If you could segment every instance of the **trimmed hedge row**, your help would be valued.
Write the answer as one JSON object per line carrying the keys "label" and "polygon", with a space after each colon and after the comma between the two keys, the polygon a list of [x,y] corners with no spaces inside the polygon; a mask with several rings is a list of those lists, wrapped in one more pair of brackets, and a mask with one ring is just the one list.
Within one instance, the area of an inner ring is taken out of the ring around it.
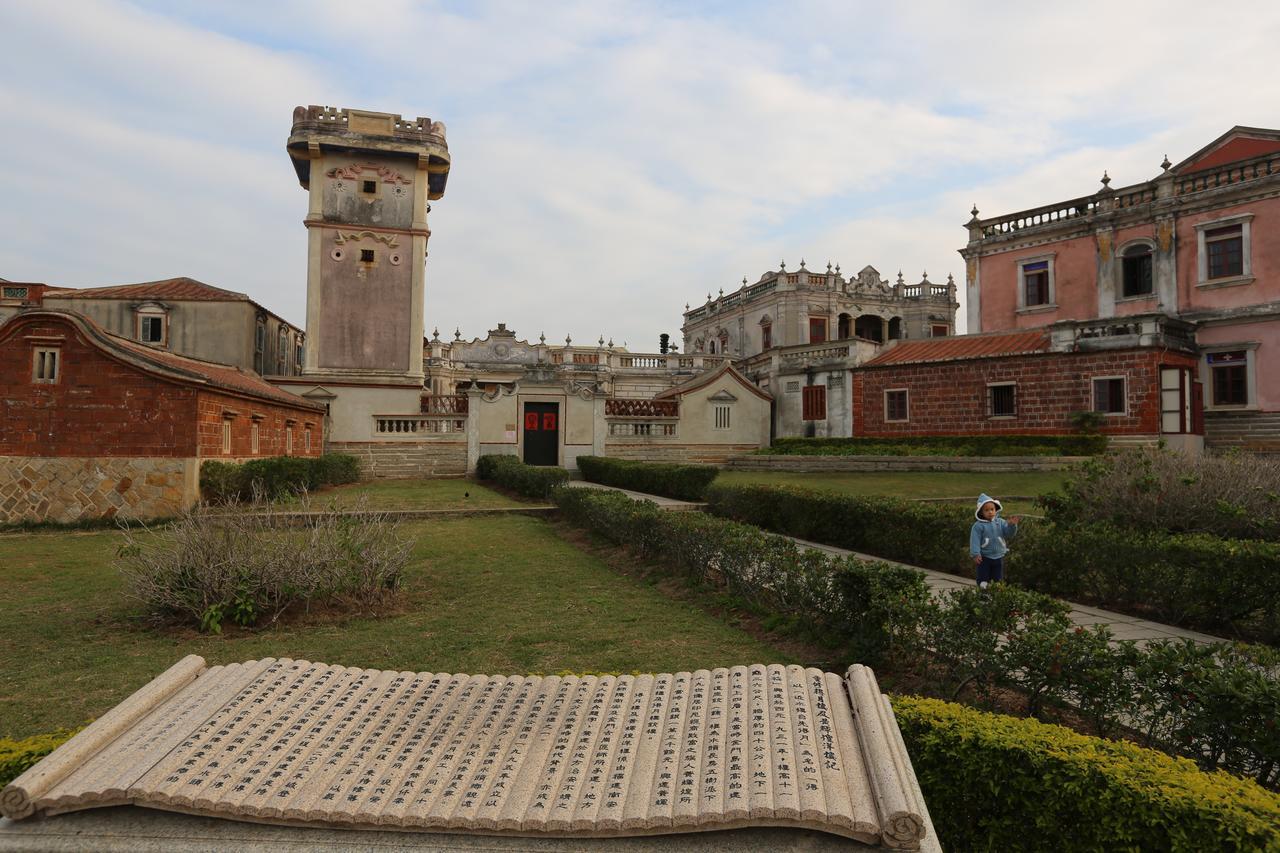
{"label": "trimmed hedge row", "polygon": [[549,498],[554,488],[570,480],[568,472],[561,468],[548,466],[529,466],[516,456],[491,454],[479,457],[477,464],[477,478],[483,480],[491,480],[526,497],[543,500]]}
{"label": "trimmed hedge row", "polygon": [[359,478],[360,463],[356,457],[343,454],[326,454],[318,457],[282,456],[251,460],[245,463],[205,462],[200,468],[200,487],[205,500],[211,503],[225,503],[237,500],[252,500],[260,497],[271,500],[324,486],[354,482]]}
{"label": "trimmed hedge row", "polygon": [[584,478],[589,481],[611,486],[688,501],[701,501],[707,488],[718,475],[718,469],[712,466],[645,462],[593,456],[579,456],[576,463]]}
{"label": "trimmed hedge row", "polygon": [[[1173,534],[1125,529],[1103,524],[1063,525],[1037,520],[1023,525],[1006,561],[1006,575],[1019,584],[1052,595],[1087,602],[1171,624],[1213,631],[1273,644],[1280,641],[1280,543],[1223,539],[1201,534]],[[715,484],[707,490],[708,512],[784,534],[972,578],[973,566],[967,558],[968,534],[974,518],[969,508],[868,496],[857,496],[791,487]]]}
{"label": "trimmed hedge row", "polygon": [[1140,648],[1133,642],[1116,642],[1108,627],[1075,628],[1064,602],[1009,584],[997,584],[986,596],[971,585],[931,599],[921,574],[907,567],[855,560],[797,547],[793,541],[743,524],[699,513],[669,513],[619,494],[567,488],[555,498],[568,520],[654,561],[663,570],[693,582],[729,591],[772,625],[795,628],[856,660],[874,666],[886,661],[902,672],[920,666],[934,683],[954,697],[967,689],[975,702],[992,706],[1002,691],[1017,690],[1026,699],[1025,714],[1034,715],[1051,706],[1074,705],[1099,733],[1112,733],[1123,727],[1139,734],[1143,744],[1191,757],[1209,768],[1223,767],[1274,787],[1280,780],[1280,651],[1261,646],[1167,642]]}
{"label": "trimmed hedge row", "polygon": [[80,730],[60,730],[23,739],[0,738],[0,788],[8,784],[79,731]]}
{"label": "trimmed hedge row", "polygon": [[1174,758],[1132,744],[1089,737],[1055,725],[983,712],[939,700],[898,696],[891,701],[932,818],[944,849],[1066,851],[1089,850],[1280,850],[1280,797],[1251,782],[1219,771],[1206,774],[1186,759]]}
{"label": "trimmed hedge row", "polygon": [[988,435],[873,437],[777,438],[771,447],[760,450],[759,454],[840,456],[845,455],[896,455],[904,456],[927,455],[968,456],[1089,456],[1105,453],[1109,442],[1105,435],[1072,434],[1068,435]]}

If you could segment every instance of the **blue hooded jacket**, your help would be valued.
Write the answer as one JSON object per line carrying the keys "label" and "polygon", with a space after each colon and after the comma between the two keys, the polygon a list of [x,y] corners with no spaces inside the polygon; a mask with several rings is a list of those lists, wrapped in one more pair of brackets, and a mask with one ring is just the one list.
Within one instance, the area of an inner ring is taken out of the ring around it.
{"label": "blue hooded jacket", "polygon": [[[998,516],[1002,508],[1001,502],[984,494],[979,495],[975,511],[976,522],[972,526],[970,536],[970,557],[981,556],[994,559],[1002,558],[1008,551],[1007,540],[1014,538],[1017,534],[1017,526]],[[994,503],[998,514],[989,521],[983,519],[980,514],[983,505],[989,502]]]}

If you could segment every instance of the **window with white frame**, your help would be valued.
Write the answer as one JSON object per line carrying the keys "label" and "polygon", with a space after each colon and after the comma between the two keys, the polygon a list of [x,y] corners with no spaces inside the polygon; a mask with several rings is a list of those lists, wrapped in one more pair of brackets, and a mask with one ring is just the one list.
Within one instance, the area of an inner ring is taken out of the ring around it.
{"label": "window with white frame", "polygon": [[259,454],[260,450],[260,418],[253,418],[251,425],[251,453],[255,455]]}
{"label": "window with white frame", "polygon": [[714,408],[714,428],[718,430],[726,430],[730,429],[730,407],[727,405],[716,405]]}
{"label": "window with white frame", "polygon": [[1010,382],[988,384],[988,416],[995,418],[1011,418],[1016,416],[1016,383]]}
{"label": "window with white frame", "polygon": [[39,383],[53,384],[58,382],[60,367],[60,348],[40,347],[33,351],[33,368],[32,377],[34,382]]}
{"label": "window with white frame", "polygon": [[227,455],[231,454],[232,444],[232,419],[229,417],[224,417],[222,424],[222,433],[221,450],[222,454]]}
{"label": "window with white frame", "polygon": [[1022,259],[1018,261],[1018,309],[1023,310],[1054,306],[1055,302],[1054,257],[1048,255]]}
{"label": "window with white frame", "polygon": [[1107,415],[1123,415],[1127,413],[1126,392],[1126,379],[1122,376],[1112,376],[1108,377],[1093,377],[1092,382],[1092,410]]}
{"label": "window with white frame", "polygon": [[139,312],[137,319],[138,329],[137,337],[140,342],[163,345],[166,341],[166,317],[163,313]]}
{"label": "window with white frame", "polygon": [[312,449],[312,427],[308,424],[304,430],[304,452],[310,453]]}
{"label": "window with white frame", "polygon": [[285,455],[293,455],[294,449],[294,427],[296,422],[287,420],[285,430]]}
{"label": "window with white frame", "polygon": [[1198,284],[1244,283],[1252,276],[1251,261],[1251,213],[1195,224],[1197,236],[1197,250]]}
{"label": "window with white frame", "polygon": [[909,397],[907,389],[889,389],[884,392],[884,419],[888,422],[906,422],[909,418]]}

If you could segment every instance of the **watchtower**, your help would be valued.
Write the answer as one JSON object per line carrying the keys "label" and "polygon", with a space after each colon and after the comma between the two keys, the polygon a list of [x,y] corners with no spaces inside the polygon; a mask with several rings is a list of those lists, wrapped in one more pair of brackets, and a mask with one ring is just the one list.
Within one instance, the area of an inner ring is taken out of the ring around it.
{"label": "watchtower", "polygon": [[423,374],[424,281],[430,201],[443,197],[450,164],[443,123],[424,118],[406,120],[395,114],[313,106],[295,108],[287,148],[302,187],[309,191],[309,209],[304,223],[309,233],[308,253],[307,344],[304,373],[318,380],[357,380],[412,384],[420,388]]}

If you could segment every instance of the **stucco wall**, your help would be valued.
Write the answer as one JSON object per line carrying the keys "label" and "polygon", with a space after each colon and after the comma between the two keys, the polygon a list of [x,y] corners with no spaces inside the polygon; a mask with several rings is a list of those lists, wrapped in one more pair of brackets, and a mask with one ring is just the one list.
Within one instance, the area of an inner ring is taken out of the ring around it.
{"label": "stucco wall", "polygon": [[35,522],[50,521],[64,523],[103,518],[144,519],[173,516],[195,503],[198,498],[197,461],[192,458],[113,458],[0,456],[0,523]]}
{"label": "stucco wall", "polygon": [[[677,437],[682,444],[695,445],[737,445],[768,446],[770,433],[770,403],[726,373],[705,386],[680,396],[680,417],[677,429]],[[730,428],[718,430],[715,425],[715,409],[718,405],[730,408]],[[710,399],[718,394],[727,394],[736,398],[732,401],[719,401]]]}

